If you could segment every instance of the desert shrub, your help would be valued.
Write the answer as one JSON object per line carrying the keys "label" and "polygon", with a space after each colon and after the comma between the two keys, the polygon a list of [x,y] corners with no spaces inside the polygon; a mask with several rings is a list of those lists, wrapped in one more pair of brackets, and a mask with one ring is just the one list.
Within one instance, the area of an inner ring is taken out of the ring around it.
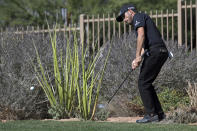
{"label": "desert shrub", "polygon": [[187,124],[189,123],[193,123],[197,122],[197,112],[196,108],[188,107],[184,107],[180,108],[177,108],[179,109],[175,110],[169,114],[169,115],[167,119],[167,120],[171,121],[175,123],[183,123]]}
{"label": "desert shrub", "polygon": [[177,47],[177,42],[170,41],[166,43],[168,47],[168,49],[172,51],[174,55],[174,58],[172,59],[167,61],[163,67],[158,77],[155,82],[156,84],[156,86],[160,87],[161,86],[168,87],[184,91],[186,94],[185,90],[185,87],[187,87],[187,81],[197,81],[197,56],[196,58],[197,52],[195,51],[191,52],[187,51],[186,50],[184,46],[180,47]]}
{"label": "desert shrub", "polygon": [[[166,112],[177,109],[178,108],[184,106],[189,106],[190,103],[189,96],[183,92],[175,90],[176,89],[164,88],[163,86],[162,91],[161,90],[159,94],[158,92],[158,97],[162,106],[162,107],[164,111],[165,112]],[[140,97],[139,96],[135,96],[137,97],[134,97],[132,101],[131,102],[131,103],[140,107],[143,107],[143,104]]]}
{"label": "desert shrub", "polygon": [[[158,97],[162,106],[162,107],[165,113],[166,112],[172,111],[180,107],[189,106],[190,103],[189,96],[183,92],[175,90],[175,89],[166,88],[162,88],[162,92],[161,90],[159,94],[158,92]],[[136,111],[136,114],[141,115],[145,113],[141,110],[145,109],[143,108],[143,104],[141,100],[140,96],[137,96],[132,99],[132,100],[129,104],[131,108],[135,113]]]}
{"label": "desert shrub", "polygon": [[[177,89],[184,91],[186,91],[184,89],[187,85],[187,80],[190,80],[195,81],[197,78],[197,60],[196,53],[194,50],[191,54],[191,52],[186,52],[184,47],[177,47],[177,42],[172,41],[166,42],[166,44],[169,50],[173,52],[174,56],[172,59],[168,59],[164,65],[154,84],[157,87],[167,87]],[[131,68],[131,63],[135,56],[136,48],[136,40],[135,35],[132,33],[127,36],[126,35],[126,39],[122,38],[116,38],[113,42],[111,54],[110,54],[108,62],[108,66],[105,72],[105,75],[103,85],[103,95],[107,98],[109,98],[117,88],[118,86],[124,79]],[[139,67],[138,69],[132,72],[129,78],[124,84],[120,93],[126,93],[124,94],[129,96],[128,97],[132,98],[133,94],[135,94],[137,86],[137,82],[139,71]]]}
{"label": "desert shrub", "polygon": [[167,112],[171,110],[173,110],[183,106],[189,106],[190,101],[188,95],[181,91],[180,91],[173,89],[168,88],[164,88],[163,91],[161,91],[158,95],[160,101],[164,111]]}
{"label": "desert shrub", "polygon": [[[47,71],[51,71],[53,62],[52,57],[52,52],[49,50],[51,46],[50,42],[50,38],[46,33],[43,40],[43,35],[33,34],[25,34],[23,39],[17,35],[11,32],[6,34],[1,35],[0,42],[0,100],[1,98],[0,104],[4,109],[8,109],[14,111],[23,111],[25,115],[17,119],[26,119],[32,116],[43,117],[41,118],[48,117],[48,110],[47,101],[42,104],[36,104],[46,100],[46,98],[42,91],[40,93],[40,87],[36,80],[35,73],[32,66],[29,58],[31,57],[36,64],[36,56],[35,51],[33,46],[33,42],[35,43],[42,60],[43,66],[47,65]],[[191,52],[185,52],[185,48],[181,47],[177,48],[177,42],[170,41],[166,43],[168,47],[174,54],[174,58],[171,60],[167,60],[154,84],[157,88],[158,93],[162,92],[162,88],[159,87],[164,87],[176,90],[176,91],[186,93],[185,89],[188,80],[192,81],[196,81],[197,77],[197,59],[195,51]],[[103,101],[107,101],[113,94],[118,87],[121,82],[125,79],[126,75],[131,68],[131,63],[135,56],[136,46],[136,39],[134,33],[132,33],[123,38],[117,38],[117,37],[112,40],[112,47],[110,55],[108,61],[107,67],[105,71],[101,91],[101,97]],[[131,106],[124,106],[128,104],[122,104],[121,96],[124,96],[124,101],[129,102],[135,97],[139,95],[137,87],[137,81],[139,72],[139,68],[133,71],[118,93],[112,101],[112,103],[116,108],[115,112],[122,109],[127,110],[131,108]],[[57,50],[62,50],[63,52],[66,50],[64,36],[63,38],[63,33],[57,33]],[[103,59],[97,63],[96,71],[99,70],[99,67],[104,64]],[[107,50],[108,46],[105,46],[101,56],[107,56]],[[30,91],[29,88],[33,86],[39,90]],[[121,112],[117,115],[126,115]],[[51,79],[52,83],[54,82],[54,79]]]}
{"label": "desert shrub", "polygon": [[189,97],[190,101],[190,106],[193,107],[197,107],[197,83],[191,83],[189,80],[188,82],[188,86],[185,88]]}
{"label": "desert shrub", "polygon": [[[168,120],[173,122],[176,123],[193,123],[197,122],[197,96],[196,98],[197,94],[197,88],[196,83],[191,83],[193,82],[188,81],[188,85],[189,86],[185,87],[188,97],[187,99],[189,100],[187,106],[183,105],[181,107],[180,105],[178,109],[171,111],[171,112],[168,117]],[[184,97],[183,98],[184,100]]]}
{"label": "desert shrub", "polygon": [[[51,42],[51,37],[47,34],[28,34],[24,34],[23,39],[20,35],[16,35],[12,31],[2,34],[0,40],[0,71],[1,75],[0,84],[0,96],[1,100],[0,105],[2,105],[1,112],[5,111],[4,110],[12,112],[19,112],[24,115],[19,116],[18,113],[11,113],[15,115],[13,118],[17,119],[42,118],[52,117],[57,118],[63,118],[67,117],[61,106],[58,105],[53,107],[49,106],[50,104],[45,94],[37,80],[35,71],[33,67],[39,67],[39,63],[37,60],[37,55],[34,47],[34,43],[39,54],[42,64],[44,68],[44,73],[47,77],[51,86],[55,87],[55,83],[57,86],[57,80],[54,76],[53,56],[53,52]],[[79,92],[81,93],[79,97],[83,98],[83,103],[89,104],[90,101],[85,101],[84,94],[85,90],[80,90],[87,88],[84,86],[94,87],[98,86],[99,89],[100,78],[102,78],[102,72],[99,68],[104,66],[103,65],[99,67],[95,71],[92,71],[92,66],[89,70],[90,63],[93,59],[92,55],[87,51],[86,55],[84,55],[85,63],[84,64],[84,68],[87,72],[82,75],[82,64],[81,62],[78,69],[79,77],[75,80],[78,82],[78,86],[80,86]],[[56,33],[56,37],[55,39],[56,43],[57,55],[57,62],[60,66],[59,69],[62,69],[61,58],[66,58],[66,52],[68,52],[66,43],[70,41],[70,52],[74,54],[74,41],[78,43],[78,39],[76,39],[72,35],[68,41],[64,39],[64,32],[59,32],[61,33]],[[76,94],[75,102],[71,104],[76,104],[76,112],[71,112],[71,117],[79,116],[79,114],[85,111],[85,109],[79,109],[77,101],[78,99]],[[92,93],[94,94],[90,95],[91,89],[88,87],[87,92],[88,96],[86,97],[96,102],[98,91],[97,89],[93,89]],[[79,49],[78,61],[81,61],[81,49]],[[71,54],[69,58],[70,63],[73,63],[72,58],[75,56]],[[89,79],[91,78],[97,84],[93,85]],[[107,57],[105,56],[99,56],[98,54],[98,60]],[[31,92],[30,87],[36,87]],[[38,73],[42,68],[37,68]],[[83,81],[89,81],[84,85]],[[92,109],[93,105],[97,103],[90,104]],[[100,74],[96,76],[96,75],[100,70]],[[84,105],[79,105],[82,107],[87,107]],[[97,79],[93,78],[93,76],[99,78]],[[71,67],[75,64],[70,64]],[[81,88],[83,84],[84,87],[85,88]],[[89,107],[87,110],[89,114]],[[68,71],[72,73],[72,70]],[[58,92],[58,89],[54,90]],[[75,96],[75,94],[72,95]],[[95,98],[92,97],[95,96]]]}
{"label": "desert shrub", "polygon": [[133,102],[129,102],[128,104],[128,108],[130,116],[143,116],[145,114],[144,107],[142,105],[136,104]]}
{"label": "desert shrub", "polygon": [[[43,102],[47,99],[44,94],[36,80],[35,73],[33,67],[31,66],[31,62],[30,58],[34,59],[36,56],[35,51],[33,45],[33,41],[35,42],[39,50],[42,50],[42,57],[46,64],[51,62],[51,53],[48,49],[50,45],[48,44],[50,40],[49,36],[45,36],[44,41],[40,35],[32,34],[26,34],[23,39],[19,36],[13,33],[14,32],[10,32],[5,34],[1,35],[0,48],[0,95],[1,102],[0,100],[0,105],[2,105],[1,111],[4,111],[8,109],[12,112],[16,112],[13,118],[20,119],[28,119],[33,118],[37,119],[49,117],[48,112],[48,105],[47,107],[48,102]],[[30,90],[31,86],[35,87],[35,90]]]}

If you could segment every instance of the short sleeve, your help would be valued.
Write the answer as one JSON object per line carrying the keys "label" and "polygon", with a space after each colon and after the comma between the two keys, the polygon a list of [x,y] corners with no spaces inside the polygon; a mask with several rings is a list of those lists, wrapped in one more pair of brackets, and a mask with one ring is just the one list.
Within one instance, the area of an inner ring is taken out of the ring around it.
{"label": "short sleeve", "polygon": [[133,25],[136,32],[139,27],[144,27],[145,25],[145,20],[142,14],[140,14],[136,16],[133,22]]}

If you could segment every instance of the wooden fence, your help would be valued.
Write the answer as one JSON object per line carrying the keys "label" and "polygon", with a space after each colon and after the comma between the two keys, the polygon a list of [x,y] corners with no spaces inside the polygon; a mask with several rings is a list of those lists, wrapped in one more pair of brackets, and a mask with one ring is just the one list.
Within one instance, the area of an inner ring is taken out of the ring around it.
{"label": "wooden fence", "polygon": [[[55,28],[55,24],[54,26],[48,29],[45,29],[44,26],[42,28],[38,26],[36,27],[31,26],[27,26],[25,29],[24,27],[13,29],[6,29],[4,32],[2,28],[1,31],[0,35],[3,36],[3,34],[15,33],[18,40],[19,39],[23,39],[25,35],[30,34],[34,34],[41,35],[43,40],[44,38],[45,40],[45,34],[51,32],[53,32],[55,30],[57,32],[63,32],[64,36],[64,39],[69,38],[70,38],[71,35],[72,37],[72,32],[76,32],[78,31],[79,33],[80,28],[75,25],[69,25],[68,27],[65,25],[63,25],[63,29],[60,25],[56,25],[56,26]],[[2,36],[1,39],[3,39]]]}
{"label": "wooden fence", "polygon": [[180,45],[184,44],[186,47],[187,50],[188,48],[192,51],[195,47],[197,52],[197,0],[195,0],[195,4],[192,0],[188,1],[183,1],[179,0],[178,3],[178,12],[181,12],[179,13],[178,14],[178,37],[178,41]]}
{"label": "wooden fence", "polygon": [[[100,40],[102,37],[102,43],[105,43],[107,39],[109,42],[113,36],[116,36],[121,37],[122,34],[125,34],[124,35],[131,32],[132,28],[132,26],[131,25],[127,25],[123,22],[121,23],[117,23],[116,20],[115,15],[114,13],[112,17],[108,14],[106,18],[104,14],[101,18],[99,15],[95,18],[95,16],[86,16],[82,14],[81,16],[80,14],[80,27],[81,41],[85,41],[86,43],[90,44],[90,37],[92,37],[92,45],[95,45],[95,40],[96,40],[99,47],[101,40]],[[161,11],[157,11],[156,9],[155,13],[152,11],[150,11],[149,16],[155,21],[156,25],[161,31],[162,38],[167,41],[171,39],[174,40],[175,38],[175,34],[177,37],[177,35],[174,28],[175,24],[175,19],[177,22],[178,13],[174,13],[174,10],[171,10],[170,14],[168,10],[166,10],[166,14],[165,15],[161,9]],[[171,23],[171,26],[169,26],[169,23]],[[149,14],[146,12],[145,12],[145,13]],[[107,24],[107,29],[106,27]],[[170,29],[168,28],[171,27]],[[91,24],[91,28],[90,26]],[[90,33],[91,31],[91,35]],[[96,32],[96,36],[95,34]]]}
{"label": "wooden fence", "polygon": [[[155,21],[156,26],[158,27],[161,32],[162,38],[167,41],[170,40],[177,40],[180,46],[185,45],[186,49],[190,49],[191,51],[195,48],[197,49],[196,47],[197,43],[197,0],[177,0],[177,10],[158,10],[147,12],[145,10],[145,13],[149,14],[151,18]],[[62,31],[65,35],[66,33],[71,34],[72,31],[76,31],[80,33],[80,41],[89,44],[94,48],[97,46],[98,48],[103,44],[111,40],[114,36],[118,37],[125,36],[126,34],[131,32],[133,26],[127,25],[124,22],[120,23],[116,22],[116,18],[115,20],[116,15],[115,14],[111,15],[110,14],[104,15],[106,14],[94,16],[94,15],[91,16],[82,14],[80,17],[78,28],[77,26],[72,26],[66,27],[64,24],[63,28],[57,28],[57,31]],[[15,33],[23,35],[23,34],[28,33],[45,33],[50,31],[52,30],[45,30],[47,29],[37,27],[36,29],[34,28],[28,28],[20,30],[21,31],[17,30]]]}

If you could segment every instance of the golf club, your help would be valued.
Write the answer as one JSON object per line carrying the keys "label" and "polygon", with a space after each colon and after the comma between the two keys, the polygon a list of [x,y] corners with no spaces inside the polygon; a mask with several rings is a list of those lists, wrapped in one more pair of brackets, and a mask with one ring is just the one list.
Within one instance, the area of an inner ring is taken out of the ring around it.
{"label": "golf club", "polygon": [[[124,83],[129,77],[130,75],[134,70],[135,69],[131,69],[127,74],[125,78],[121,83],[118,88],[108,101],[105,105],[103,104],[98,104],[98,107],[101,108],[106,108],[107,106],[111,101],[117,93]],[[149,56],[148,50],[145,50],[141,57],[144,58],[145,55]]]}

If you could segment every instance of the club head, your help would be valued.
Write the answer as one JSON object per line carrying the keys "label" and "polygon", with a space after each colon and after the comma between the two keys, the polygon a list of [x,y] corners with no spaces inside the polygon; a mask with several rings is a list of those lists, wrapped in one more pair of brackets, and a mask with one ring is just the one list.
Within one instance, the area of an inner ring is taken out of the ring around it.
{"label": "club head", "polygon": [[174,56],[173,53],[171,51],[168,53],[168,56],[171,60]]}
{"label": "club head", "polygon": [[101,109],[105,108],[105,104],[99,104],[97,105],[99,109]]}

